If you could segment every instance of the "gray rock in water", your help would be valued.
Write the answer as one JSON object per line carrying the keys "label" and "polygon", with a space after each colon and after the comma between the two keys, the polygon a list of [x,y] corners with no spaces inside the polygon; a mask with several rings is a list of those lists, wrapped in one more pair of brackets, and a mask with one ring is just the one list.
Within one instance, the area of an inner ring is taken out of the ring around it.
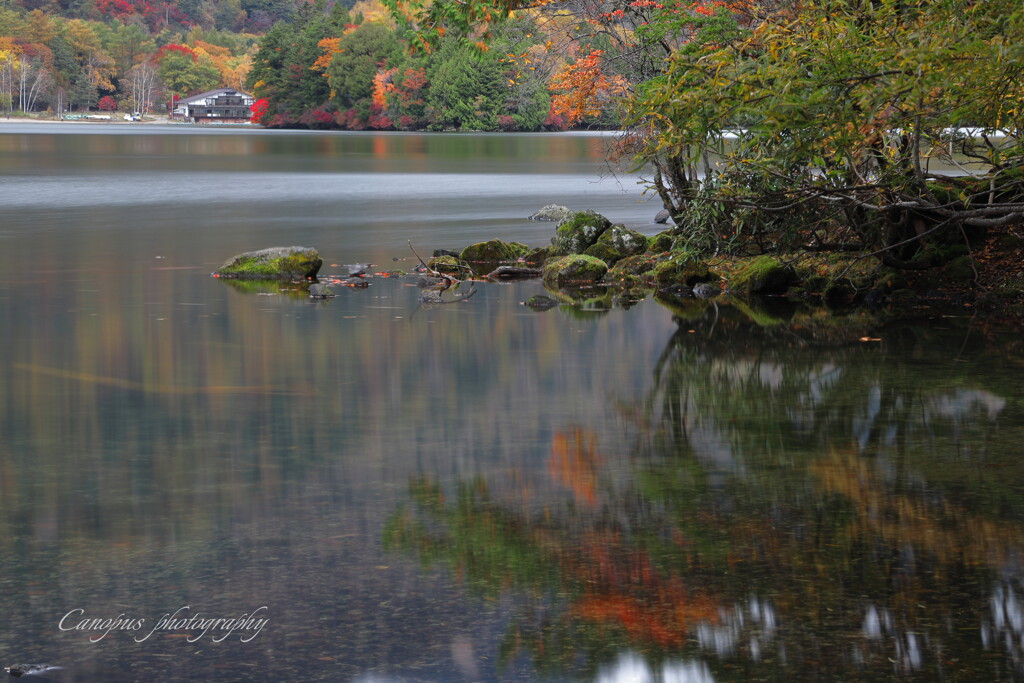
{"label": "gray rock in water", "polygon": [[693,294],[696,298],[705,299],[709,299],[718,296],[721,292],[720,288],[716,285],[709,283],[698,283],[693,288]]}
{"label": "gray rock in water", "polygon": [[558,302],[550,297],[543,295],[533,295],[522,304],[534,311],[545,311],[557,306]]}
{"label": "gray rock in water", "polygon": [[671,217],[670,213],[667,209],[663,209],[657,213],[654,219],[654,223],[661,224],[666,224]]}
{"label": "gray rock in water", "polygon": [[432,290],[443,289],[449,286],[449,282],[443,278],[428,276],[421,276],[417,282],[417,286],[422,289],[428,289]]}
{"label": "gray rock in water", "polygon": [[687,298],[695,295],[693,291],[688,285],[677,283],[676,284],[672,284],[659,290],[663,294],[670,295],[679,298]]}
{"label": "gray rock in water", "polygon": [[559,205],[547,205],[542,208],[530,216],[528,220],[541,221],[550,221],[554,222],[563,220],[570,212],[569,208]]}
{"label": "gray rock in water", "polygon": [[325,299],[334,296],[333,292],[327,285],[321,284],[312,284],[309,289],[310,297],[314,298]]}

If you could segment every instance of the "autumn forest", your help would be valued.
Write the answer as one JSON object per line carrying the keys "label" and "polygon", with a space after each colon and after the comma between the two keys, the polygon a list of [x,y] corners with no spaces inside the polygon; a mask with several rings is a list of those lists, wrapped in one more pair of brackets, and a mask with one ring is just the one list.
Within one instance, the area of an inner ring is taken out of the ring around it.
{"label": "autumn forest", "polygon": [[[399,25],[395,13],[376,0],[358,0],[354,5],[263,0],[227,2],[90,0],[83,2],[43,2],[16,0],[0,5],[0,106],[10,115],[118,110],[163,113],[172,100],[218,87],[246,89],[258,98],[253,121],[276,127],[425,130],[560,130],[579,125],[617,126],[614,96],[627,86],[625,75],[608,73],[601,56],[624,36],[601,30],[614,15],[584,17],[577,8],[527,9],[473,39],[439,30],[432,45],[414,42],[410,24]],[[635,2],[637,9],[654,3]]]}

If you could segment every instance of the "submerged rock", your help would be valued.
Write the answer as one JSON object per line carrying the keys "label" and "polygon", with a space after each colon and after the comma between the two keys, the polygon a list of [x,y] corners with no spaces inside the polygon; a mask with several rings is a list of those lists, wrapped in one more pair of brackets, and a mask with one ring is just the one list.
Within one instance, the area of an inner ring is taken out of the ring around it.
{"label": "submerged rock", "polygon": [[693,296],[700,299],[711,299],[721,294],[721,289],[715,284],[703,282],[695,285],[692,289]]}
{"label": "submerged rock", "polygon": [[215,277],[262,280],[298,280],[315,278],[323,262],[315,248],[294,246],[290,247],[276,247],[243,253],[230,258],[221,265],[214,273]]}
{"label": "submerged rock", "polygon": [[309,289],[309,294],[311,298],[324,299],[334,296],[333,292],[327,285],[321,284],[312,284]]}
{"label": "submerged rock", "polygon": [[348,271],[349,275],[354,277],[364,275],[372,268],[373,264],[365,263],[358,264],[346,264],[345,267]]}
{"label": "submerged rock", "polygon": [[544,295],[534,295],[522,302],[524,306],[534,311],[546,311],[559,305],[559,302],[552,298]]}

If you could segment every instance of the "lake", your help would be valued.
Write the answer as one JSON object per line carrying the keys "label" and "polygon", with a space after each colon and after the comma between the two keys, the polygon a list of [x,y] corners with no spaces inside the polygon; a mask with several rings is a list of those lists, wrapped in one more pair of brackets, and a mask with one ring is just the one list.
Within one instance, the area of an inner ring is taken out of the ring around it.
{"label": "lake", "polygon": [[371,262],[378,274],[416,266],[409,242],[422,254],[496,237],[540,247],[550,242],[554,225],[525,219],[546,203],[593,209],[650,235],[658,206],[628,173],[612,174],[604,161],[612,136],[593,134],[509,135],[347,133],[100,124],[0,125],[0,664],[50,664],[50,680],[655,681],[1024,680],[1024,344],[1019,333],[955,311],[892,324],[850,337],[858,315],[769,302],[761,306],[630,298],[599,290],[539,313],[520,303],[545,289],[540,282],[478,283],[475,296],[457,305],[421,306],[415,278],[376,276],[323,302],[282,287],[244,288],[209,276],[225,258],[245,250],[292,244],[318,247],[326,275],[347,275],[345,264]]}

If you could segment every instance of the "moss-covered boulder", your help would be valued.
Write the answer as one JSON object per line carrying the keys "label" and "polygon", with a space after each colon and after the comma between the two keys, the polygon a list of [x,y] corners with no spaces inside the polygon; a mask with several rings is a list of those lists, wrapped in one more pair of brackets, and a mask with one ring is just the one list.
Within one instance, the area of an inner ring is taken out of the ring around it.
{"label": "moss-covered boulder", "polygon": [[720,279],[718,275],[709,269],[708,265],[695,255],[685,252],[673,252],[666,258],[659,260],[651,271],[651,275],[659,286],[684,285],[691,288],[696,284],[704,282],[714,282]]}
{"label": "moss-covered boulder", "polygon": [[671,249],[676,238],[674,234],[670,231],[664,231],[648,238],[648,243],[647,250],[654,253],[666,252]]}
{"label": "moss-covered boulder", "polygon": [[782,294],[797,280],[794,270],[789,266],[768,255],[762,255],[751,260],[737,270],[731,280],[729,287],[731,291],[753,294]]}
{"label": "moss-covered boulder", "polygon": [[602,234],[612,226],[611,222],[603,216],[591,210],[572,213],[559,223],[556,229],[556,234],[552,239],[553,255],[581,254],[596,243]]}
{"label": "moss-covered boulder", "polygon": [[215,271],[214,275],[221,278],[260,280],[299,280],[315,278],[323,262],[315,248],[295,246],[291,247],[276,247],[243,253],[229,258]]}
{"label": "moss-covered boulder", "polygon": [[427,267],[432,270],[461,279],[467,276],[471,271],[467,262],[457,257],[449,255],[432,257],[427,263]]}
{"label": "moss-covered boulder", "polygon": [[523,262],[530,266],[541,266],[546,260],[552,256],[550,247],[534,248],[522,257]]}
{"label": "moss-covered boulder", "polygon": [[507,243],[497,239],[473,244],[464,248],[459,256],[463,261],[470,262],[492,263],[509,262],[515,261],[528,252],[529,248],[525,245],[517,243]]}
{"label": "moss-covered boulder", "polygon": [[569,285],[589,284],[599,282],[607,272],[607,264],[600,259],[590,256],[575,254],[551,260],[545,263],[543,270],[543,278],[545,283],[551,286],[558,287]]}
{"label": "moss-covered boulder", "polygon": [[651,274],[658,262],[656,256],[649,253],[644,253],[624,258],[616,262],[614,266],[610,268],[605,278],[606,282],[620,286],[634,286],[652,280]]}
{"label": "moss-covered boulder", "polygon": [[834,304],[844,304],[854,301],[859,295],[872,289],[879,276],[878,264],[872,259],[864,259],[848,254],[808,254],[800,257],[794,263],[796,277],[805,296],[812,299],[822,299]]}
{"label": "moss-covered boulder", "polygon": [[648,244],[646,236],[634,230],[628,229],[621,225],[613,225],[602,233],[594,244],[585,250],[584,254],[594,256],[603,260],[610,266],[624,258],[644,253],[647,249]]}

